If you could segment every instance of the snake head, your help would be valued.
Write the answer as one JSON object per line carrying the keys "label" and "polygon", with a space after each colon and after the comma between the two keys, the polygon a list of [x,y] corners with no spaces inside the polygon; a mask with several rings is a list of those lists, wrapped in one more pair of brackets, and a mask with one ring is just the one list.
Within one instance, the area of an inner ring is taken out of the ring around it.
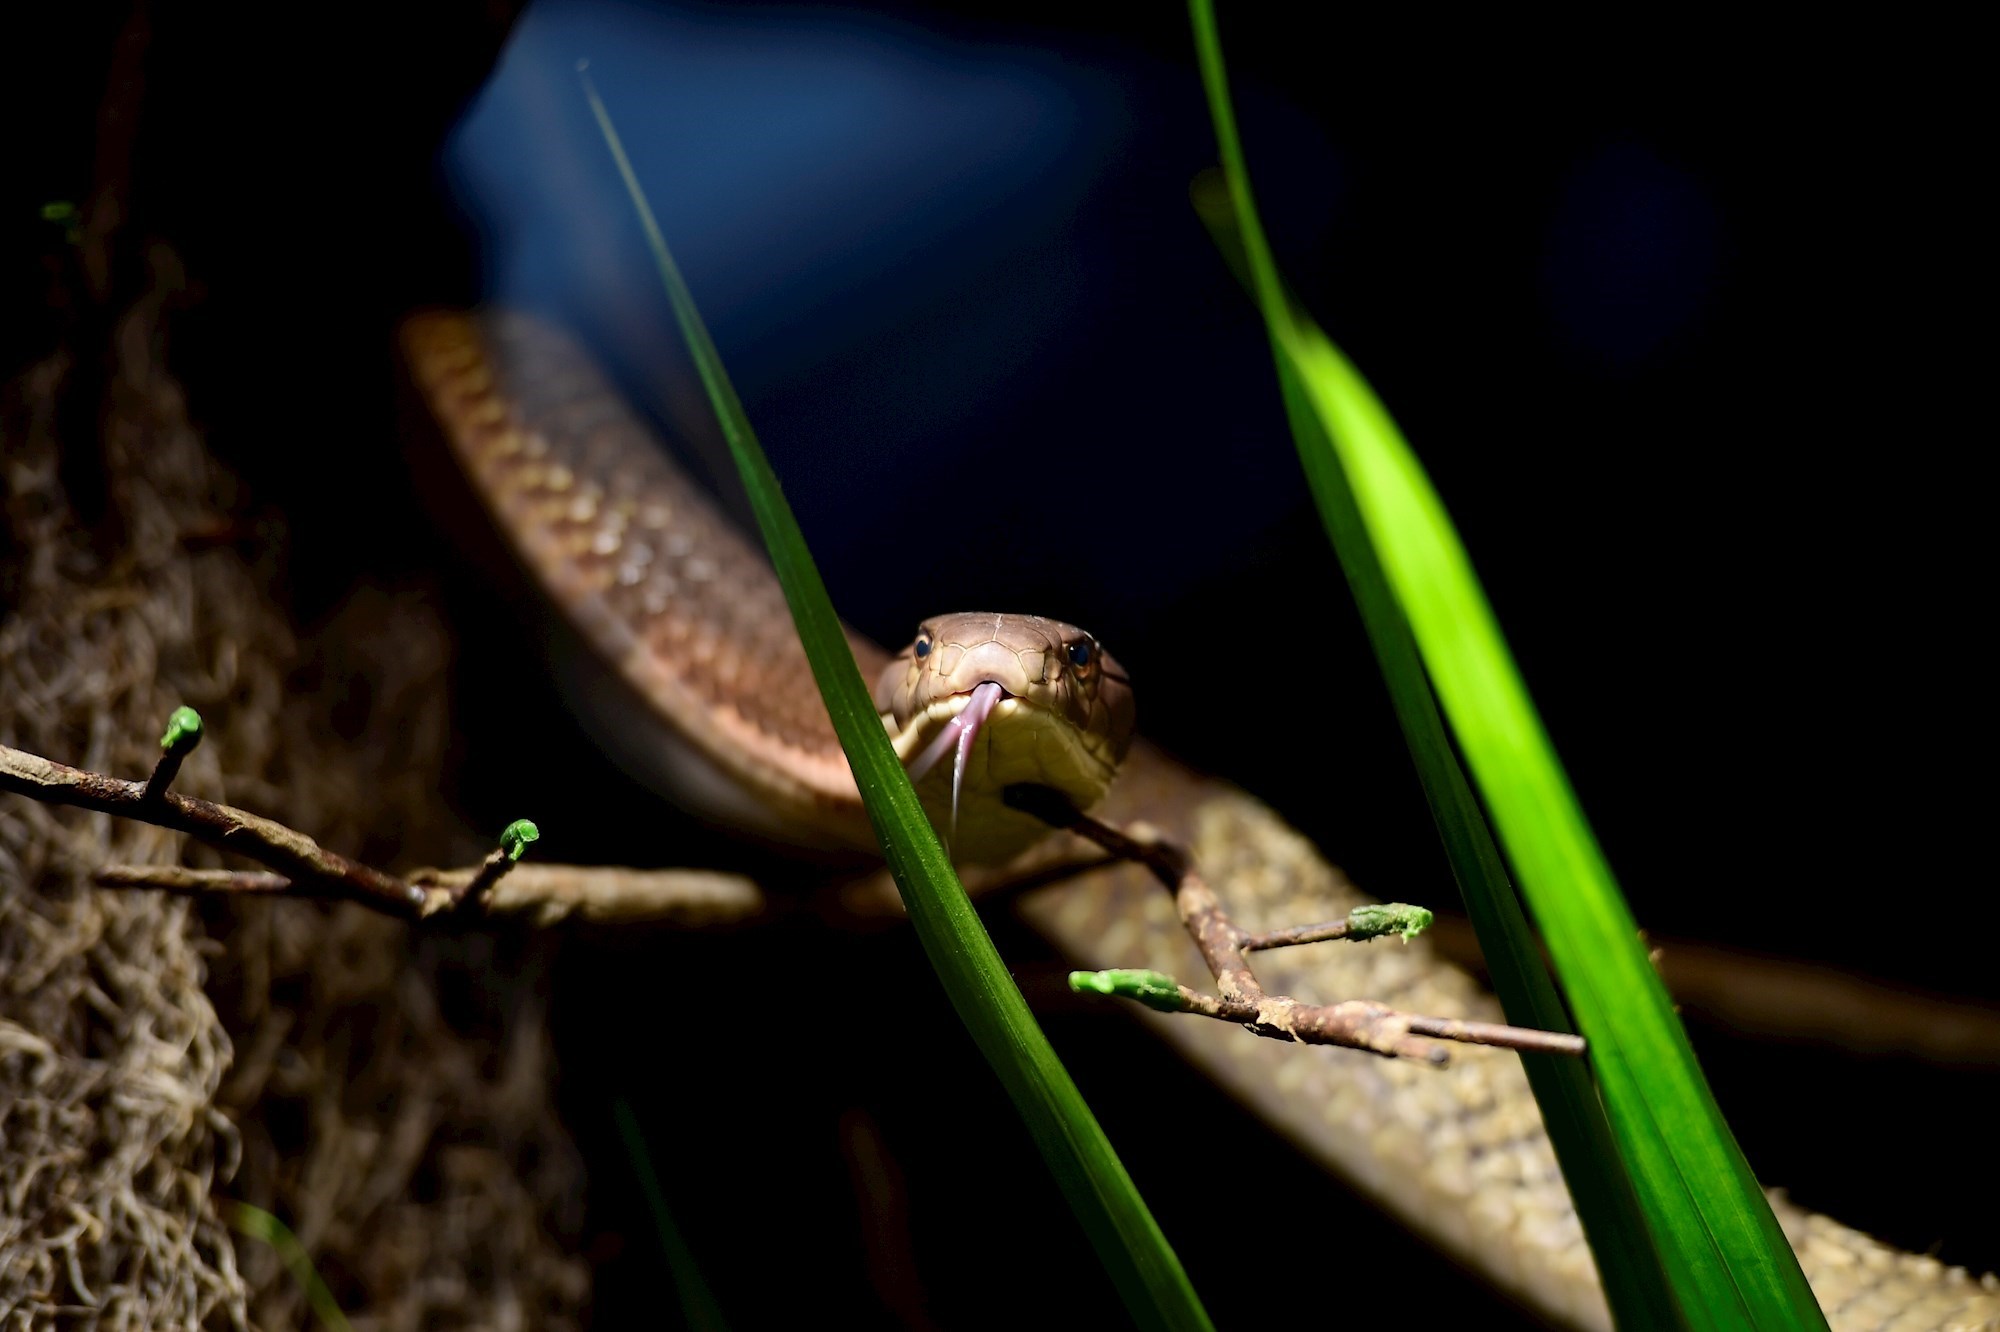
{"label": "snake head", "polygon": [[[1134,704],[1128,676],[1091,635],[1073,626],[1037,616],[963,612],[926,621],[908,646],[886,666],[875,687],[875,704],[934,821],[946,827],[956,857],[971,860],[1003,860],[1047,831],[1034,820],[1003,805],[1004,786],[1031,782],[1059,790],[1081,810],[1102,798],[1133,740]],[[948,785],[938,761],[955,748]],[[949,797],[950,822],[939,819]]]}

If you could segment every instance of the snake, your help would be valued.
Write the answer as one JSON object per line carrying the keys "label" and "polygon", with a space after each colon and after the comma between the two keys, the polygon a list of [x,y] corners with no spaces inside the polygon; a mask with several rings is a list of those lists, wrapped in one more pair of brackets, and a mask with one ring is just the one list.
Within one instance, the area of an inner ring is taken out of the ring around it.
{"label": "snake", "polygon": [[[876,841],[768,559],[728,520],[570,334],[529,313],[494,310],[419,312],[402,326],[403,358],[461,470],[520,562],[584,644],[603,679],[585,704],[620,763],[683,807],[747,835],[814,853],[867,854]],[[930,620],[894,655],[849,629],[849,645],[927,810],[961,861],[998,863],[1033,854],[1049,830],[996,794],[1009,781],[1041,781],[1111,822],[1142,823],[1188,847],[1237,923],[1254,931],[1336,917],[1369,900],[1261,802],[1137,736],[1130,677],[1085,630],[1038,616],[960,612]],[[1456,1259],[1557,1325],[1603,1329],[1611,1322],[1587,1243],[1517,1055],[1467,1046],[1443,1070],[1359,1051],[1261,1041],[1222,1023],[1147,1013],[1141,1020],[1301,1148]],[[2000,1281],[1896,1249],[1773,1195],[1774,1207],[1832,1327],[1841,1332],[2000,1329]],[[1204,970],[1168,898],[1141,866],[1115,865],[1037,889],[1020,899],[1020,913],[1079,967],[1144,967],[1186,977]],[[1436,1015],[1499,1021],[1497,1000],[1419,940],[1403,946],[1320,946],[1260,955],[1259,975],[1268,990],[1326,1003],[1357,996]]]}

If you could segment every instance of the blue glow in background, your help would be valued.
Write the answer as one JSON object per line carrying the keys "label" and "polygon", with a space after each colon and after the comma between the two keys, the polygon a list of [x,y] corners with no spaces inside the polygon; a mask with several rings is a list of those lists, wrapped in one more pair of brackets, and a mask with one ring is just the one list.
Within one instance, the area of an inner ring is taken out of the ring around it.
{"label": "blue glow in background", "polygon": [[[1206,131],[1197,88],[1135,56],[956,41],[884,17],[719,9],[653,9],[581,0],[531,8],[447,152],[452,187],[484,237],[488,287],[498,298],[548,311],[582,332],[640,399],[700,445],[709,429],[629,204],[579,92],[574,63],[586,57],[678,259],[844,608],[867,624],[884,568],[897,570],[878,632],[894,638],[918,618],[958,604],[1029,606],[1076,617],[1119,604],[1137,621],[1242,549],[1297,503],[1294,463],[1274,408],[1248,433],[1238,404],[1201,386],[1256,371],[1262,348],[1237,336],[1248,317],[1185,199]],[[1154,474],[1195,457],[1204,442],[1234,452],[1229,465],[1179,491]],[[1285,145],[1323,167],[1309,176],[1323,206],[1330,153],[1295,114]],[[1164,512],[1199,505],[1202,540],[1156,540]]]}

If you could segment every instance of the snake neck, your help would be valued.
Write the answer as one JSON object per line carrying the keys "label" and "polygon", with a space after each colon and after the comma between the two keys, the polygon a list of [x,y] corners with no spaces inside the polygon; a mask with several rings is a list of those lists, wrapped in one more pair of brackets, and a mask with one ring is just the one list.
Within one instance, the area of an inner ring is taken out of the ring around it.
{"label": "snake neck", "polygon": [[[609,753],[642,779],[682,793],[691,808],[719,823],[806,849],[871,850],[874,844],[852,775],[819,695],[782,594],[763,554],[735,530],[570,337],[525,315],[436,312],[412,318],[402,332],[408,362],[457,462],[521,562],[583,643],[562,662]],[[880,672],[887,654],[851,630],[848,637],[865,678]]]}

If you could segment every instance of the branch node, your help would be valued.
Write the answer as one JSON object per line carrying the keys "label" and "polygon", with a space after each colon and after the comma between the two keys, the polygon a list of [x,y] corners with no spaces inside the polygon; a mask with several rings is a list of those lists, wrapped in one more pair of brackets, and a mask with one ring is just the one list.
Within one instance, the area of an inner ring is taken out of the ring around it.
{"label": "branch node", "polygon": [[478,906],[496,883],[519,862],[528,845],[541,837],[537,825],[526,819],[516,819],[502,831],[498,846],[484,859],[472,878],[461,890],[431,895],[424,909],[426,915],[445,907],[466,908]]}
{"label": "branch node", "polygon": [[1005,803],[1098,845],[1115,858],[1141,862],[1174,894],[1181,921],[1215,980],[1218,995],[1199,994],[1158,971],[1131,969],[1070,972],[1070,988],[1130,999],[1162,1012],[1189,1013],[1238,1023],[1255,1035],[1298,1043],[1341,1046],[1443,1067],[1451,1057],[1439,1040],[1483,1044],[1537,1052],[1582,1055],[1586,1050],[1581,1037],[1510,1026],[1406,1013],[1366,999],[1318,1006],[1264,991],[1245,956],[1253,951],[1338,939],[1363,940],[1393,935],[1407,942],[1433,923],[1430,910],[1401,902],[1358,907],[1341,920],[1251,935],[1236,925],[1198,871],[1191,852],[1140,824],[1121,830],[1082,813],[1056,791],[1020,784],[1003,790]]}
{"label": "branch node", "polygon": [[142,800],[160,801],[177,775],[184,760],[199,745],[203,732],[202,718],[193,708],[183,705],[173,709],[160,740],[162,755],[148,779],[142,793]]}

